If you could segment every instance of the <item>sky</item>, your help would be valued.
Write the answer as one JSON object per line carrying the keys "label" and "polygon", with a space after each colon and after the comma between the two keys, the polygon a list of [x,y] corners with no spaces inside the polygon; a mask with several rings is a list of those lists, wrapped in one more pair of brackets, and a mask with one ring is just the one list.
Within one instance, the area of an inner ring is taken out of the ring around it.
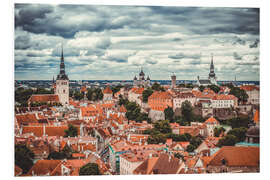
{"label": "sky", "polygon": [[235,76],[239,80],[247,80],[258,81],[260,68],[259,57],[260,42],[259,17],[259,8],[226,8],[145,6],[118,6],[74,5],[26,4],[15,4],[14,16],[15,20],[15,49],[14,54],[15,80],[49,80],[55,78],[59,72],[59,68],[61,52],[61,45],[63,43],[66,72],[71,80],[132,80],[142,67],[147,76],[154,80],[168,80],[173,73],[177,76],[177,80],[196,80],[197,76],[203,79],[208,77],[212,54],[214,63],[217,80],[234,80]]}

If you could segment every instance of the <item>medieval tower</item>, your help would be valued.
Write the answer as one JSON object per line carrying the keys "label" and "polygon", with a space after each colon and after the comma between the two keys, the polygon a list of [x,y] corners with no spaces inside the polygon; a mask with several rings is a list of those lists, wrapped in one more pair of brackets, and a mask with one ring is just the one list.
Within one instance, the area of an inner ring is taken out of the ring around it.
{"label": "medieval tower", "polygon": [[65,73],[64,54],[63,56],[63,45],[62,47],[61,58],[60,67],[60,71],[58,75],[57,74],[56,84],[55,95],[56,93],[59,97],[59,100],[62,105],[65,106],[69,104],[69,79],[67,75]]}

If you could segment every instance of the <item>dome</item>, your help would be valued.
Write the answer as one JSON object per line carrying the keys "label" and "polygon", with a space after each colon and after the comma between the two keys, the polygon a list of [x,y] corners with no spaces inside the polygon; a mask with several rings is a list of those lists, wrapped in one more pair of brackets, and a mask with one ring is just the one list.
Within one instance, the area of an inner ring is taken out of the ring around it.
{"label": "dome", "polygon": [[259,127],[255,126],[251,126],[247,131],[246,136],[251,137],[259,137],[260,132]]}
{"label": "dome", "polygon": [[145,76],[144,72],[143,71],[142,69],[141,72],[140,71],[139,76]]}

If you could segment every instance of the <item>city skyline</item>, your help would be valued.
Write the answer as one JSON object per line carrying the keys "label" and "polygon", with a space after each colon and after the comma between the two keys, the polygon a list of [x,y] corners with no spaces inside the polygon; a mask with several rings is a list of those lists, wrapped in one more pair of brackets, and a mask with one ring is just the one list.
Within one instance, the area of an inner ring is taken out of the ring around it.
{"label": "city skyline", "polygon": [[142,67],[147,75],[149,74],[153,80],[169,80],[172,73],[176,74],[178,80],[196,80],[197,74],[201,77],[207,77],[209,70],[212,53],[214,57],[215,71],[218,80],[234,80],[235,75],[238,80],[259,81],[259,8],[214,8],[139,6],[104,6],[82,5],[49,5],[15,4],[15,80],[50,80],[58,74],[61,54],[61,46],[63,42],[66,71],[71,80],[132,80]]}

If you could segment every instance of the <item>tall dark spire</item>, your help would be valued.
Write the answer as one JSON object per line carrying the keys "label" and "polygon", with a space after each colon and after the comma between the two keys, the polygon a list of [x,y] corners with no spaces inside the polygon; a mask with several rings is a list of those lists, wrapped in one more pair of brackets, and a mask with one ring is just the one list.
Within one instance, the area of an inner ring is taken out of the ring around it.
{"label": "tall dark spire", "polygon": [[58,81],[59,79],[64,80],[68,80],[68,77],[65,73],[65,66],[64,59],[63,48],[63,44],[61,44],[61,55],[60,68],[60,72],[57,77]]}
{"label": "tall dark spire", "polygon": [[213,77],[214,79],[215,75],[214,68],[213,58],[213,54],[211,54],[212,58],[211,59],[210,69],[209,78]]}

